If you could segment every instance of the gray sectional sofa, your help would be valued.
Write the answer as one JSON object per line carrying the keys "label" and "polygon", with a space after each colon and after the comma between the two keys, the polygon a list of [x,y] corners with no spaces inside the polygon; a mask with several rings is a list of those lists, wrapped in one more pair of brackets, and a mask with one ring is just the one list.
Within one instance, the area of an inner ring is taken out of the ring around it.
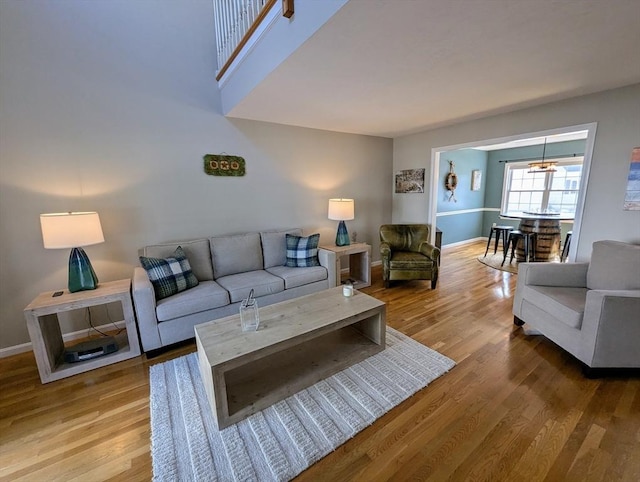
{"label": "gray sectional sofa", "polygon": [[135,267],[132,285],[132,293],[142,346],[145,353],[194,337],[194,325],[239,313],[240,302],[248,296],[252,288],[260,307],[330,288],[336,285],[336,253],[318,248],[318,259],[320,266],[302,267],[286,267],[286,233],[302,237],[302,229],[292,229],[223,236],[146,246],[139,251],[140,256],[152,258],[167,258],[172,256],[178,246],[182,247],[194,274],[198,281],[197,286],[158,300],[147,271],[141,267]]}

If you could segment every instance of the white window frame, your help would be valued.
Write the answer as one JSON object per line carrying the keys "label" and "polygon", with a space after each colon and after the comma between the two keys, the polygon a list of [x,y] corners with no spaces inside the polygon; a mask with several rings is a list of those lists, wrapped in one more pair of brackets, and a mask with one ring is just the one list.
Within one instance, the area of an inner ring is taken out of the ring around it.
{"label": "white window frame", "polygon": [[[518,211],[523,211],[519,209],[508,208],[508,201],[511,191],[511,181],[512,177],[511,173],[513,169],[529,169],[529,163],[532,161],[511,161],[506,164],[504,171],[503,185],[501,205],[501,212]],[[562,192],[575,192],[576,200],[572,214],[575,214],[578,209],[578,203],[582,182],[582,178],[585,174],[584,163],[584,156],[575,156],[575,157],[552,159],[559,166],[564,166],[581,164],[581,178],[575,189],[563,189]],[[539,176],[544,176],[544,190],[523,190],[520,192],[542,192],[542,200],[539,209],[543,212],[548,209],[550,195],[555,190],[551,190],[554,172],[541,172],[534,175]]]}

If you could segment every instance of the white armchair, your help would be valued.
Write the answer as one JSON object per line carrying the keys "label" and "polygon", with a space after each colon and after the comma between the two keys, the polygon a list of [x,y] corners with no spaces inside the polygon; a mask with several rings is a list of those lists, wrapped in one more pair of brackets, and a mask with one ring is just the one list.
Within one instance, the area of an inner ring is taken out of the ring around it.
{"label": "white armchair", "polygon": [[519,263],[517,283],[513,306],[514,323],[519,326],[527,324],[583,362],[589,368],[640,368],[640,246],[609,240],[594,242],[590,263]]}

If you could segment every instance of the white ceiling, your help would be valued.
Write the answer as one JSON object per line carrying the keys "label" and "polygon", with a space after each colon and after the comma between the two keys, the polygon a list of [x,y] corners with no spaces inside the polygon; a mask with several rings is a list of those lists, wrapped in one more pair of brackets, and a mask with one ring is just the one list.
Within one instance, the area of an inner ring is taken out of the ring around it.
{"label": "white ceiling", "polygon": [[231,110],[228,116],[342,132],[392,137],[640,82],[640,0],[351,0],[292,55]]}

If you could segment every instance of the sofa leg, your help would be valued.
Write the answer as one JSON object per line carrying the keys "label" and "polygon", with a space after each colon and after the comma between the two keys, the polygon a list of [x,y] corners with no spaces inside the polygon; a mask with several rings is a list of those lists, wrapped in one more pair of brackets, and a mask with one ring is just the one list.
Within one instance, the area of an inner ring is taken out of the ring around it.
{"label": "sofa leg", "polygon": [[437,278],[431,280],[431,289],[435,289],[437,284]]}
{"label": "sofa leg", "polygon": [[514,317],[514,324],[517,326],[522,326],[526,323],[524,321],[519,318],[515,316]]}
{"label": "sofa leg", "polygon": [[591,367],[580,361],[583,376],[590,379],[611,378],[615,378],[622,377],[626,378],[631,377],[640,377],[640,368],[617,368]]}
{"label": "sofa leg", "polygon": [[602,377],[603,373],[604,372],[600,369],[593,368],[585,364],[582,364],[582,373],[585,378],[594,379],[596,379]]}

